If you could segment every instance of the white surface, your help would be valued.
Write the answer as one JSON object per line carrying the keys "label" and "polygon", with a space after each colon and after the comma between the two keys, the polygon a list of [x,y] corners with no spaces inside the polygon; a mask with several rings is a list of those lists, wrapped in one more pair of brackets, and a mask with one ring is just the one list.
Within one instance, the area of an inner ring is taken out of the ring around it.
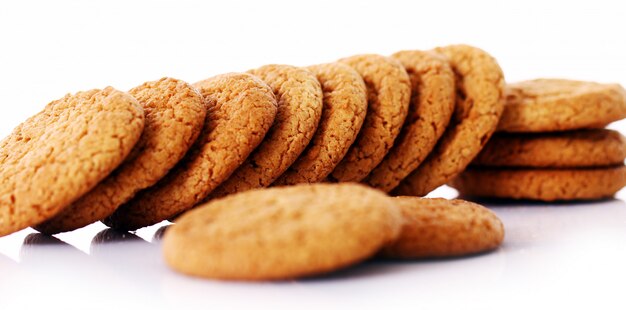
{"label": "white surface", "polygon": [[[625,12],[618,1],[569,2],[521,1],[432,1],[428,2],[366,1],[339,3],[332,1],[287,2],[271,1],[72,1],[4,1],[0,6],[0,136],[7,135],[15,125],[65,93],[111,85],[122,90],[168,75],[192,82],[223,72],[245,70],[269,63],[304,65],[325,62],[358,53],[388,54],[403,49],[424,49],[452,43],[469,43],[483,48],[498,58],[508,81],[540,77],[564,77],[626,84],[626,43],[622,33],[626,26]],[[403,263],[371,262],[327,278],[283,283],[248,284],[215,282],[188,278],[169,271],[162,262],[158,243],[150,243],[157,226],[137,231],[140,240],[101,244],[90,240],[105,227],[100,224],[57,236],[67,244],[21,246],[30,229],[0,239],[0,309],[56,309],[129,308],[174,309],[252,307],[333,307],[389,308],[393,305],[415,308],[579,308],[626,308],[626,303],[621,295],[626,272],[626,209],[621,199],[591,204],[493,207],[505,222],[507,234],[503,248],[491,254],[452,260]],[[436,195],[453,196],[453,192],[443,190]],[[611,126],[624,131],[624,121]]]}
{"label": "white surface", "polygon": [[[489,205],[503,219],[506,229],[505,244],[497,251],[481,255],[456,259],[407,262],[370,262],[321,278],[274,283],[234,283],[196,279],[177,274],[167,268],[161,259],[159,242],[154,239],[155,227],[141,230],[135,235],[107,231],[119,241],[102,241],[94,235],[106,233],[103,224],[95,224],[80,231],[58,235],[58,239],[45,238],[34,244],[23,241],[26,235],[34,236],[31,229],[0,239],[0,309],[34,309],[43,306],[60,306],[64,309],[161,309],[304,308],[342,308],[351,307],[388,309],[392,306],[415,309],[450,308],[510,309],[553,308],[623,309],[623,282],[626,277],[626,204],[621,200],[610,200],[591,204],[561,204]],[[437,194],[444,196],[454,196],[454,191],[443,187]]]}

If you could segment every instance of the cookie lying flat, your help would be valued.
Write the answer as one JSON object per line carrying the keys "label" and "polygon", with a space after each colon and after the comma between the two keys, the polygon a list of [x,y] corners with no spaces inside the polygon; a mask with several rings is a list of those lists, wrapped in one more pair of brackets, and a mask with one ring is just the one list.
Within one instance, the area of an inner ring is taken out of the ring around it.
{"label": "cookie lying flat", "polygon": [[163,249],[166,262],[174,269],[185,274],[211,278],[241,280],[280,280],[321,274],[354,264],[371,256],[398,236],[402,225],[402,218],[400,211],[384,193],[360,185],[345,183],[341,184],[317,184],[254,190],[241,193],[214,200],[182,215],[173,226],[166,231],[163,243]]}
{"label": "cookie lying flat", "polygon": [[103,90],[92,90],[65,96],[48,104],[43,110],[16,127],[10,135],[0,142],[0,233],[0,237],[39,223],[53,216],[90,190],[117,167],[129,153],[141,135],[144,125],[144,113],[138,102],[130,95],[108,87]]}
{"label": "cookie lying flat", "polygon": [[324,180],[340,162],[356,139],[364,120],[367,109],[367,96],[366,87],[360,75],[353,68],[341,63],[327,63],[306,68],[315,74],[321,84],[323,92],[323,109],[319,125],[310,143],[297,160],[272,185],[290,185],[302,183],[316,183]]}
{"label": "cookie lying flat", "polygon": [[410,100],[411,90],[410,80],[405,70],[399,62],[391,58],[378,55],[359,55],[339,60],[354,68],[362,77],[367,87],[368,99],[368,110],[363,124],[356,140],[340,163],[336,167],[329,177],[330,181],[339,181],[344,182],[349,181],[358,182],[367,176],[382,160],[392,146],[401,129],[407,114]]}
{"label": "cookie lying flat", "polygon": [[455,83],[454,74],[444,57],[431,52],[417,51],[402,51],[391,56],[401,62],[410,76],[412,87],[409,111],[403,127],[393,146],[383,160],[363,181],[373,187],[389,192],[394,188],[410,173],[415,170],[431,151],[445,130],[453,113],[455,105]]}
{"label": "cookie lying flat", "polygon": [[616,131],[604,129],[590,129],[585,130],[535,134],[508,134],[498,133],[493,136],[478,156],[471,162],[474,166],[497,167],[540,167],[563,168],[610,166],[622,164],[626,156],[626,138]]}
{"label": "cookie lying flat", "polygon": [[421,165],[399,184],[393,193],[399,195],[423,196],[445,183],[464,170],[467,166],[480,151],[495,130],[503,108],[503,99],[504,79],[503,74],[495,59],[480,49],[465,45],[453,45],[436,49],[436,51],[445,55],[448,59],[457,77],[457,102],[453,118],[439,142]]}
{"label": "cookie lying flat", "polygon": [[397,240],[383,249],[381,255],[390,258],[408,259],[425,258],[438,258],[473,254],[493,250],[501,244],[504,238],[504,227],[501,221],[491,210],[474,203],[462,200],[430,199],[404,196],[394,198],[396,204],[401,208],[405,223]]}
{"label": "cookie lying flat", "polygon": [[498,126],[498,131],[519,132],[537,132],[558,131],[588,128],[600,128],[612,122],[626,117],[626,91],[619,84],[602,84],[590,82],[556,79],[537,79],[507,85],[505,110]]}
{"label": "cookie lying flat", "polygon": [[122,230],[132,230],[158,223],[192,207],[203,199],[235,170],[261,141],[273,122],[276,112],[276,100],[270,88],[259,79],[249,74],[231,73],[217,76],[194,84],[206,101],[208,106],[204,127],[197,140],[180,162],[161,180],[153,186],[141,191],[132,199],[118,208],[114,213],[103,221],[108,226]]}
{"label": "cookie lying flat", "polygon": [[452,181],[450,185],[458,190],[461,195],[473,197],[520,199],[547,201],[566,200],[591,200],[611,197],[626,185],[626,166],[617,166],[616,167],[596,168],[565,169],[470,169],[464,172]]}
{"label": "cookie lying flat", "polygon": [[179,80],[167,78],[145,83],[128,91],[143,107],[145,114],[145,126],[141,137],[124,163],[93,189],[54,217],[33,227],[42,233],[51,234],[77,229],[103,219],[113,213],[117,207],[131,199],[138,191],[153,185],[169,171],[183,156],[198,136],[204,123],[206,108],[203,98],[191,85]]}
{"label": "cookie lying flat", "polygon": [[210,199],[255,188],[267,187],[287,169],[298,157],[308,144],[316,131],[322,112],[322,89],[315,75],[304,69],[285,65],[266,65],[250,72],[263,80],[272,88],[277,99],[278,107],[275,121],[263,141],[246,160],[229,178],[210,194]]}

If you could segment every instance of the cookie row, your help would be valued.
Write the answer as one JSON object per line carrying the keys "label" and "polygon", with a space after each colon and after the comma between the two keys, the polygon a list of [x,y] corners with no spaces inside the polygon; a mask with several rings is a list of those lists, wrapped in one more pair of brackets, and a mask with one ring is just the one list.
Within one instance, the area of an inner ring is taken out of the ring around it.
{"label": "cookie row", "polygon": [[[494,59],[483,51],[469,46],[450,46],[430,52],[401,52],[389,57],[374,55],[362,55],[341,59],[337,63],[311,67],[307,69],[281,65],[270,65],[249,71],[254,76],[243,74],[222,75],[195,84],[204,97],[215,100],[217,109],[227,109],[228,105],[235,105],[242,110],[246,109],[245,94],[252,96],[266,84],[270,87],[263,92],[276,95],[276,113],[274,119],[269,116],[269,108],[264,108],[265,118],[258,120],[264,114],[246,111],[246,126],[230,124],[241,121],[241,117],[231,118],[234,112],[223,112],[223,127],[217,126],[210,131],[214,137],[201,138],[187,160],[200,165],[181,165],[158,184],[141,192],[106,219],[104,223],[117,229],[132,230],[154,224],[182,213],[200,202],[247,190],[275,185],[291,185],[304,182],[362,182],[389,192],[404,179],[414,182],[404,194],[422,195],[443,184],[467,165],[494,131],[502,108],[503,76]],[[464,112],[451,126],[449,122],[455,107],[455,69],[464,98],[458,102]],[[330,141],[317,142],[313,133],[334,138],[345,135],[342,150]],[[348,131],[325,126],[326,121],[339,117]],[[344,109],[323,109],[324,101],[329,105],[361,106],[355,112]],[[335,156],[323,159],[324,169],[318,164],[321,148]],[[446,130],[445,136],[435,152],[437,156],[426,158]],[[263,80],[252,86],[255,76]],[[220,151],[231,156],[216,156]],[[241,80],[248,80],[243,86],[237,83]],[[269,107],[271,99],[265,98]],[[419,166],[420,170],[409,176]],[[320,118],[323,123],[318,130]],[[242,142],[233,143],[236,138]]]}
{"label": "cookie row", "polygon": [[395,259],[438,258],[472,254],[491,250],[499,246],[504,237],[504,227],[493,211],[467,201],[408,197],[390,197],[375,189],[352,183],[336,184],[309,184],[253,190],[210,201],[184,214],[165,232],[163,243],[165,260],[173,269],[189,275],[227,280],[282,280],[323,274],[350,266],[374,256]]}
{"label": "cookie row", "polygon": [[496,133],[481,152],[473,161],[468,169],[451,182],[464,196],[472,196],[539,200],[543,201],[597,199],[610,197],[626,185],[626,168],[623,163],[626,156],[626,138],[618,132],[601,128],[626,116],[626,93],[620,85],[554,79],[540,79],[507,85],[507,107],[499,126],[500,133]]}
{"label": "cookie row", "polygon": [[[110,88],[77,93],[51,103],[41,112],[20,125],[2,144],[2,208],[0,219],[3,235],[33,225],[41,232],[52,233],[72,230],[103,219],[107,225],[122,229],[135,229],[162,221],[183,212],[202,201],[257,187],[326,181],[362,181],[387,190],[392,188],[424,159],[446,127],[454,106],[454,67],[468,83],[469,121],[474,121],[474,114],[490,113],[493,104],[499,115],[499,102],[502,74],[494,60],[481,50],[466,46],[450,46],[434,52],[403,52],[390,57],[367,55],[345,58],[336,63],[305,68],[276,65],[265,66],[245,74],[234,73],[222,75],[190,85],[176,79],[165,79],[144,84],[125,93]],[[463,164],[449,167],[445,163],[459,163],[454,153],[444,160],[431,160],[428,170],[462,169]],[[473,144],[461,154],[467,163],[480,147]],[[459,121],[448,136],[469,131]],[[487,135],[495,128],[496,116],[487,118],[491,121],[482,134]],[[482,64],[492,76],[470,68],[475,64]],[[446,178],[424,186],[424,191],[442,184]]]}
{"label": "cookie row", "polygon": [[[224,74],[190,85],[176,79],[164,79],[139,86],[127,94],[109,88],[70,95],[49,104],[41,113],[22,124],[3,142],[0,156],[4,183],[0,189],[4,207],[0,211],[0,236],[30,226],[48,234],[76,229],[98,220],[114,228],[132,230],[172,218],[203,201],[254,188],[320,182],[361,182],[397,195],[424,195],[461,173],[488,141],[498,125],[505,130],[525,114],[509,101],[503,120],[504,77],[495,59],[480,49],[464,45],[455,45],[427,51],[402,51],[391,56],[363,55],[342,59],[335,63],[299,68],[283,65],[270,65],[245,73]],[[136,114],[115,116],[128,110]]]}

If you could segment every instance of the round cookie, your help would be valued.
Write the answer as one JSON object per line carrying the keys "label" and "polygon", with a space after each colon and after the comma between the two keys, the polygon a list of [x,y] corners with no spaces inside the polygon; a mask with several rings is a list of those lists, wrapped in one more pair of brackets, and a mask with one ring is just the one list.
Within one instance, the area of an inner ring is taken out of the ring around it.
{"label": "round cookie", "polygon": [[51,102],[40,112],[16,127],[10,135],[0,142],[0,237],[37,224],[55,215],[67,206],[90,190],[116,168],[130,152],[142,133],[144,125],[144,114],[142,108],[131,95],[107,87],[102,90],[93,90],[69,94],[62,98]]}
{"label": "round cookie", "polygon": [[297,160],[275,181],[272,185],[291,185],[301,183],[316,183],[324,180],[340,162],[356,139],[365,118],[367,107],[367,94],[366,87],[360,75],[353,68],[341,63],[327,63],[306,68],[315,74],[322,87],[323,93],[323,107],[321,119],[317,130],[310,143]]}
{"label": "round cookie", "polygon": [[621,165],[626,157],[626,138],[616,131],[605,129],[589,129],[576,131],[533,134],[515,134],[495,133],[485,147],[473,161],[471,165],[489,167],[530,167],[573,168]]}
{"label": "round cookie", "polygon": [[496,128],[498,121],[503,109],[503,99],[504,79],[502,71],[495,59],[485,52],[477,48],[465,45],[453,45],[445,47],[437,48],[435,51],[445,55],[456,75],[457,83],[457,90],[456,105],[454,115],[442,137],[423,163],[406,177],[392,193],[398,195],[423,196],[447,182],[465,169],[486,143]]}
{"label": "round cookie", "polygon": [[203,129],[196,141],[180,162],[162,179],[153,186],[141,191],[132,199],[118,208],[114,213],[103,221],[108,226],[122,230],[133,230],[158,223],[192,207],[204,198],[236,169],[262,140],[272,123],[276,114],[276,100],[270,88],[261,80],[249,74],[239,73],[230,73],[217,76],[194,84],[206,101],[208,108]]}
{"label": "round cookie", "polygon": [[385,257],[401,259],[438,258],[474,254],[495,249],[501,244],[504,238],[504,227],[501,221],[491,210],[474,203],[457,199],[449,200],[439,198],[433,199],[403,196],[394,198],[396,203],[401,209],[405,222],[398,239],[384,248],[380,254]]}
{"label": "round cookie", "polygon": [[392,146],[399,133],[408,112],[411,93],[411,85],[409,77],[405,70],[398,61],[388,57],[371,54],[367,55],[359,55],[338,60],[352,67],[362,76],[367,88],[368,102],[368,110],[363,124],[356,140],[340,163],[335,168],[328,179],[332,181],[346,182],[350,181],[357,182],[365,178],[382,160]]}
{"label": "round cookie", "polygon": [[237,170],[230,177],[211,193],[208,199],[216,198],[243,191],[268,186],[280,176],[298,157],[307,146],[314,134],[319,123],[323,106],[323,96],[321,86],[314,74],[302,68],[284,65],[267,65],[249,72],[265,81],[273,90],[278,102],[278,108],[275,121],[263,141]]}
{"label": "round cookie", "polygon": [[166,231],[163,242],[163,250],[166,263],[175,270],[190,275],[210,278],[240,280],[275,280],[295,278],[325,273],[345,267],[366,259],[374,254],[398,236],[403,220],[400,211],[384,193],[361,185],[345,183],[341,184],[304,184],[287,187],[277,187],[249,191],[211,201],[182,215],[173,226]]}
{"label": "round cookie", "polygon": [[33,227],[44,234],[53,234],[80,228],[103,219],[113,213],[117,207],[131,199],[138,191],[153,185],[169,171],[184,155],[198,136],[204,123],[206,108],[203,97],[192,86],[182,81],[170,78],[164,78],[157,81],[147,82],[128,91],[143,107],[145,115],[145,125],[141,137],[124,163],[94,188],[54,217]]}
{"label": "round cookie", "polygon": [[626,185],[626,166],[621,166],[599,168],[561,169],[472,169],[463,172],[449,184],[465,196],[517,199],[524,199],[545,201],[568,200],[591,200],[611,197]]}
{"label": "round cookie", "polygon": [[431,52],[417,51],[401,51],[391,56],[403,65],[410,77],[412,87],[409,111],[403,127],[393,146],[383,160],[368,176],[363,182],[389,193],[394,188],[410,173],[415,170],[431,151],[449,123],[455,107],[455,84],[454,73],[444,58],[437,54]]}
{"label": "round cookie", "polygon": [[612,122],[626,117],[626,91],[619,84],[604,84],[580,81],[557,79],[537,79],[506,85],[506,102],[504,112],[498,126],[498,131],[517,132],[536,132],[559,131],[588,128],[600,128]]}

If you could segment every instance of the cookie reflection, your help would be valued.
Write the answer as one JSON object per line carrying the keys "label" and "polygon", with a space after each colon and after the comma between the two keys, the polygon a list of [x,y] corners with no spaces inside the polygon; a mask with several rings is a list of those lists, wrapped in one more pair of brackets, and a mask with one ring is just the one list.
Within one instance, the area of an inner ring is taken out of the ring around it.
{"label": "cookie reflection", "polygon": [[111,228],[109,228],[101,231],[94,236],[91,243],[92,245],[96,244],[122,243],[120,242],[140,242],[145,240],[132,233],[126,231],[122,231]]}
{"label": "cookie reflection", "polygon": [[166,232],[172,225],[167,225],[159,228],[154,234],[152,240],[153,243],[160,242],[163,238]]}
{"label": "cookie reflection", "polygon": [[143,290],[158,290],[155,286],[162,268],[161,255],[159,246],[149,242],[132,233],[109,228],[100,232],[93,237],[90,246],[90,256],[92,260],[96,262],[109,272],[121,278],[126,282],[138,285],[138,282]]}
{"label": "cookie reflection", "polygon": [[[93,237],[90,246],[90,253],[91,257],[99,261],[109,264],[119,264],[120,261],[125,261],[138,264],[147,258],[147,254],[153,252],[153,245],[135,234],[110,228],[101,231]],[[129,264],[124,265],[129,267]]]}
{"label": "cookie reflection", "polygon": [[23,263],[38,263],[36,262],[54,263],[57,258],[59,263],[62,263],[67,257],[86,256],[86,254],[68,243],[66,243],[55,237],[46,235],[39,233],[32,233],[25,237],[20,252],[20,261]]}
{"label": "cookie reflection", "polygon": [[38,281],[46,281],[55,277],[61,277],[69,281],[78,283],[80,278],[94,269],[88,255],[77,248],[54,237],[45,235],[38,233],[34,233],[25,237],[19,255],[21,268],[36,276]]}

